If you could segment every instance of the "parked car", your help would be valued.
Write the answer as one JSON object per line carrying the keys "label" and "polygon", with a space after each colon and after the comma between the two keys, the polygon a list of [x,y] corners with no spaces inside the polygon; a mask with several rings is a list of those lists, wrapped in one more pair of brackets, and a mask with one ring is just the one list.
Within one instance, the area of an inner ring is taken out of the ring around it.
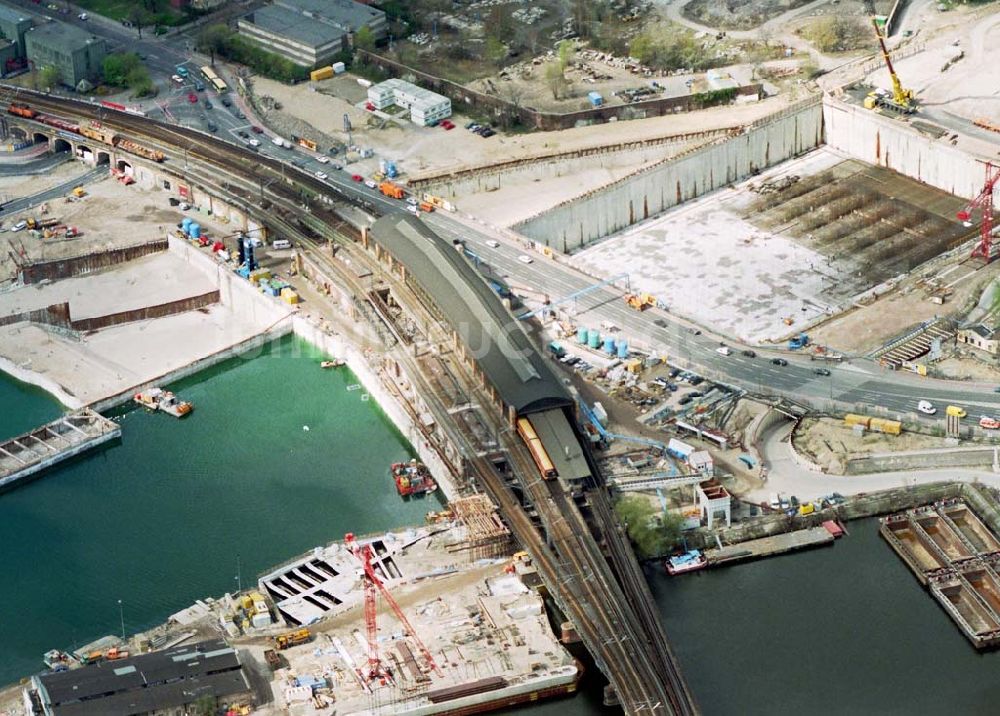
{"label": "parked car", "polygon": [[701,384],[705,380],[702,376],[694,375],[689,380],[690,384],[695,386]]}
{"label": "parked car", "polygon": [[321,155],[316,157],[316,159],[319,163],[326,164],[330,162],[330,158],[329,157],[324,155]]}
{"label": "parked car", "polygon": [[772,364],[780,366],[788,366],[788,361],[782,358],[773,358],[771,361]]}
{"label": "parked car", "polygon": [[89,17],[87,12],[83,12],[78,15],[78,18],[82,21],[87,21]]}
{"label": "parked car", "polygon": [[657,318],[658,319],[654,319],[653,324],[661,328],[667,328],[668,326],[667,322],[663,319]]}
{"label": "parked car", "polygon": [[440,125],[446,130],[451,130],[455,128],[455,124],[449,120],[446,119],[441,121]]}
{"label": "parked car", "polygon": [[363,176],[359,174],[352,174],[351,179],[356,182],[362,182],[363,180]]}
{"label": "parked car", "polygon": [[529,256],[523,254],[518,256],[518,261],[525,264],[531,264],[534,260]]}
{"label": "parked car", "polygon": [[366,111],[375,111],[375,106],[370,102],[366,102],[365,107]]}
{"label": "parked car", "polygon": [[261,134],[263,133],[263,129],[261,127],[257,126],[251,126],[251,131],[256,134]]}
{"label": "parked car", "polygon": [[321,171],[316,171],[314,174],[317,178],[325,182],[328,178],[328,176],[325,172]]}
{"label": "parked car", "polygon": [[244,139],[249,139],[249,134],[245,131],[241,130],[237,132],[238,136],[239,136]]}
{"label": "parked car", "polygon": [[10,232],[18,232],[24,230],[27,226],[27,222],[24,220],[18,222],[10,228]]}
{"label": "parked car", "polygon": [[681,369],[675,367],[670,370],[668,374],[670,378],[675,378],[680,375],[681,371]]}
{"label": "parked car", "polygon": [[197,104],[198,100],[198,99],[197,95],[193,92],[189,92],[187,96],[189,103],[193,104]]}
{"label": "parked car", "polygon": [[260,146],[260,141],[256,139],[250,139],[248,142],[249,146],[254,147],[256,147],[255,148]]}
{"label": "parked car", "polygon": [[203,106],[207,109],[213,109],[213,105],[211,101],[207,98],[203,100]]}
{"label": "parked car", "polygon": [[375,181],[371,180],[365,180],[364,182],[365,186],[371,189],[373,189],[377,188],[377,185]]}
{"label": "parked car", "polygon": [[686,394],[679,399],[678,402],[681,405],[685,405],[692,402],[693,398],[690,394]]}
{"label": "parked car", "polygon": [[831,374],[830,370],[823,368],[815,368],[813,372],[817,375],[824,376],[830,376]]}
{"label": "parked car", "polygon": [[487,246],[494,249],[499,248],[500,244],[498,241],[494,240],[487,240],[486,242]]}
{"label": "parked car", "polygon": [[207,126],[208,130],[213,133],[217,132],[218,128],[218,127],[214,122],[208,121]]}
{"label": "parked car", "polygon": [[227,107],[227,108],[232,106],[232,104],[231,100],[227,97],[222,97],[221,100],[223,106]]}
{"label": "parked car", "polygon": [[183,78],[178,75],[175,74],[171,76],[171,80],[175,83],[179,85],[183,85],[185,81],[184,80]]}
{"label": "parked car", "polygon": [[493,136],[497,133],[490,128],[486,127],[480,134],[483,138],[488,138]]}
{"label": "parked car", "polygon": [[742,355],[746,357],[754,358],[757,355],[755,351],[748,349],[742,351]]}

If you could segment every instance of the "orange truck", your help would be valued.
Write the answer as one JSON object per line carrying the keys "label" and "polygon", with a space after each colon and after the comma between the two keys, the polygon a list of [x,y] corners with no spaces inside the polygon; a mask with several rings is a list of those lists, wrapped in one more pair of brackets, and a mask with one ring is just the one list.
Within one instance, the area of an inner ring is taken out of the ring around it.
{"label": "orange truck", "polygon": [[404,188],[390,181],[383,181],[379,186],[380,192],[389,197],[397,199],[402,199],[405,194]]}

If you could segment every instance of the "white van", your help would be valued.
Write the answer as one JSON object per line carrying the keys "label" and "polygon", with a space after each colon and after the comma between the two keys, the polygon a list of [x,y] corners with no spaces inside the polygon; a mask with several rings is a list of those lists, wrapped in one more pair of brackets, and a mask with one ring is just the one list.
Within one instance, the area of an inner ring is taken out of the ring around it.
{"label": "white van", "polygon": [[728,356],[732,353],[728,346],[722,346],[718,348],[717,347],[716,352],[724,356]]}
{"label": "white van", "polygon": [[283,138],[279,136],[276,136],[271,139],[273,144],[279,147],[285,147],[286,145],[290,147]]}
{"label": "white van", "polygon": [[283,249],[288,249],[292,248],[291,240],[286,239],[277,239],[272,242],[272,248],[280,250]]}
{"label": "white van", "polygon": [[930,401],[924,400],[920,400],[917,405],[918,411],[924,414],[930,415],[934,415],[936,413],[936,409]]}
{"label": "white van", "polygon": [[769,504],[771,508],[776,510],[780,508],[781,504],[780,499],[778,493],[773,493],[770,498]]}

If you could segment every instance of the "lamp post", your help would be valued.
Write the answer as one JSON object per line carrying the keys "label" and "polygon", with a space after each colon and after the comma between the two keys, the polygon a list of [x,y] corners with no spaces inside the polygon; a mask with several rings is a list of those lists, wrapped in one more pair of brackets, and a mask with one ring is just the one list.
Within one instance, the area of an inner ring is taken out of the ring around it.
{"label": "lamp post", "polygon": [[124,621],[123,610],[123,602],[120,598],[117,601],[119,607],[121,627],[121,637],[123,641],[126,639]]}

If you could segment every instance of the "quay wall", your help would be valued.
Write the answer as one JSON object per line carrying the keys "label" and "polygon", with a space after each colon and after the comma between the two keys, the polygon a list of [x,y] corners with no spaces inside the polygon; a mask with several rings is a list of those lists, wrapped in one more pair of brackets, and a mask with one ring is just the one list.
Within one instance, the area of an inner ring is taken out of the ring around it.
{"label": "quay wall", "polygon": [[683,153],[649,169],[555,206],[512,227],[538,243],[566,253],[576,250],[663,212],[684,202],[747,178],[761,171],[820,146],[823,142],[823,106],[818,97],[789,108],[749,127],[739,136],[719,140]]}
{"label": "quay wall", "polygon": [[177,314],[217,304],[220,300],[220,294],[217,289],[206,293],[160,304],[133,309],[100,316],[76,320],[71,320],[70,325],[73,330],[86,332],[137,321],[159,318]]}
{"label": "quay wall", "polygon": [[94,252],[70,258],[30,263],[23,266],[19,273],[20,282],[25,285],[35,284],[45,280],[60,280],[87,274],[120,264],[129,262],[148,255],[164,251],[168,248],[166,240],[155,240],[155,241],[119,248]]}
{"label": "quay wall", "polygon": [[912,178],[966,199],[977,197],[984,183],[984,161],[988,159],[954,147],[944,138],[937,139],[919,132],[906,122],[828,97],[823,100],[822,111],[827,145],[853,158],[890,169]]}
{"label": "quay wall", "polygon": [[843,474],[850,475],[908,470],[923,470],[937,468],[962,467],[992,467],[994,459],[994,447],[949,448],[924,451],[909,451],[905,453],[881,453],[850,459],[845,463]]}

